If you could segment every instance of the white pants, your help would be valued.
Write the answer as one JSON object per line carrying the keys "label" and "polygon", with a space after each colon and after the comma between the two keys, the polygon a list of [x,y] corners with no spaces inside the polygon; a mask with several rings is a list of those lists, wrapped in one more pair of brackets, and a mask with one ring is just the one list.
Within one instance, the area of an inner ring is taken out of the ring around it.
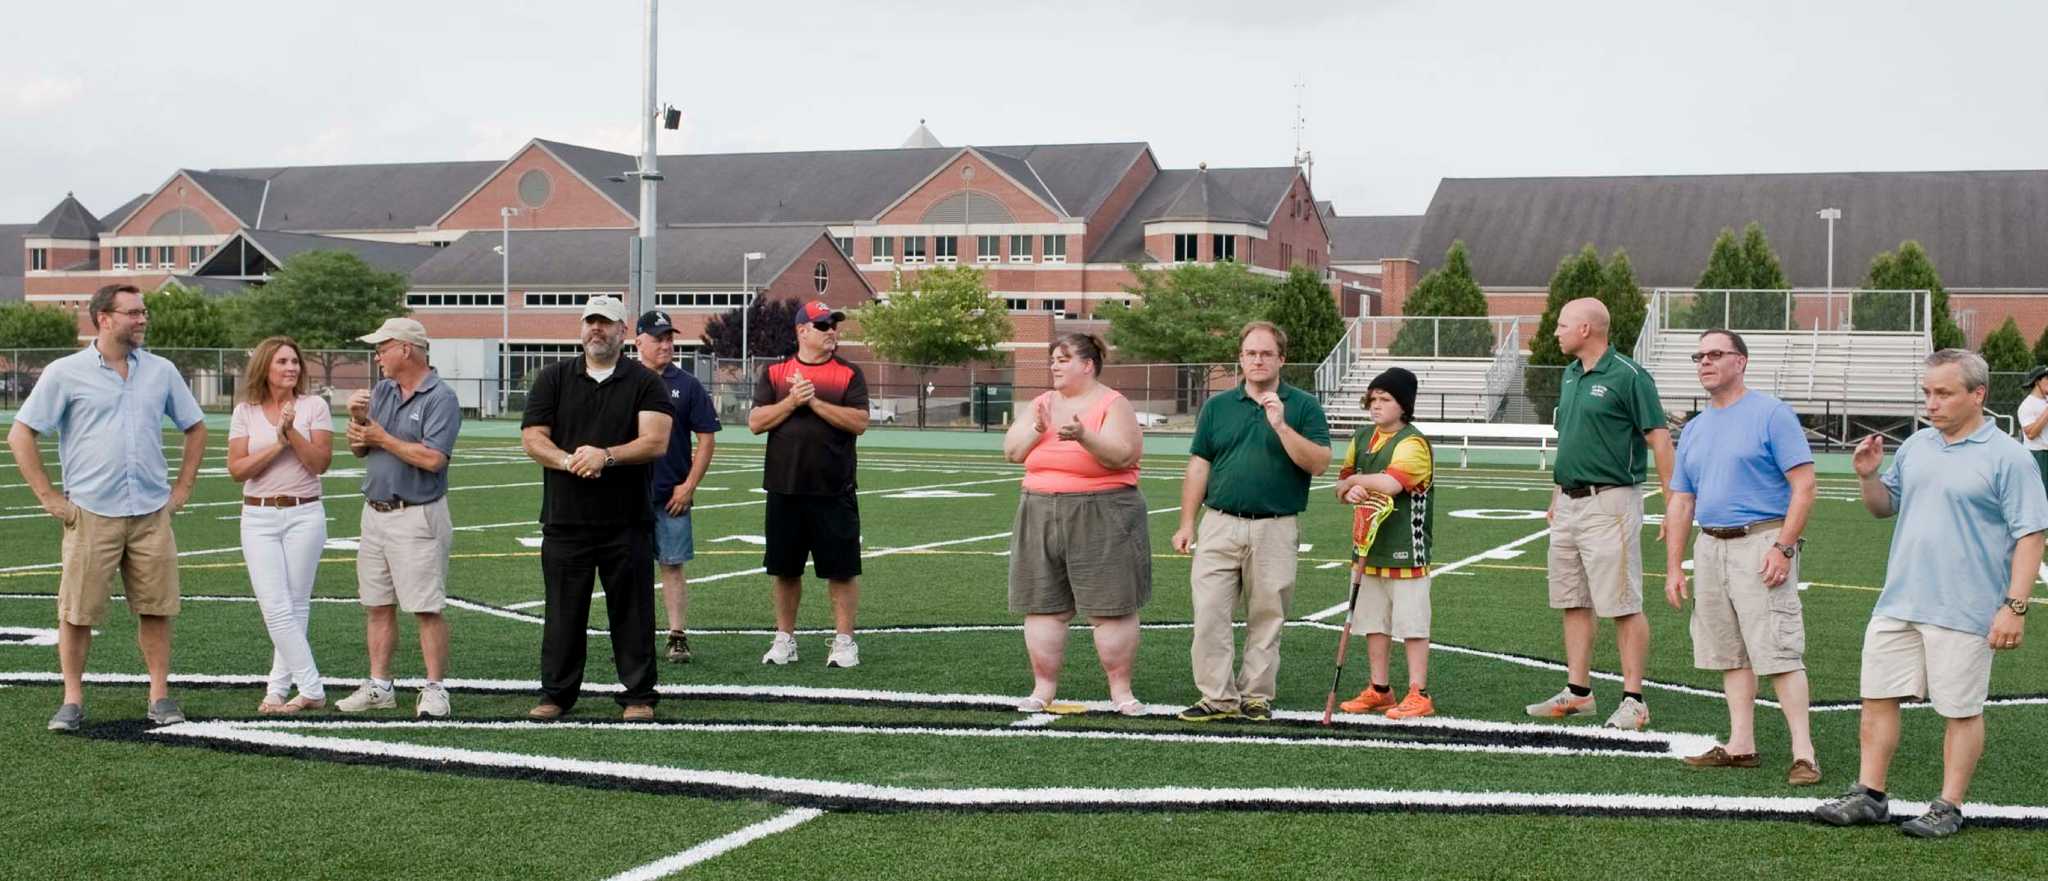
{"label": "white pants", "polygon": [[311,596],[316,572],[326,537],[324,506],[318,502],[287,508],[243,506],[240,523],[241,544],[252,588],[274,648],[272,666],[268,679],[268,694],[287,696],[294,684],[307,699],[324,699],[324,689],[307,637]]}

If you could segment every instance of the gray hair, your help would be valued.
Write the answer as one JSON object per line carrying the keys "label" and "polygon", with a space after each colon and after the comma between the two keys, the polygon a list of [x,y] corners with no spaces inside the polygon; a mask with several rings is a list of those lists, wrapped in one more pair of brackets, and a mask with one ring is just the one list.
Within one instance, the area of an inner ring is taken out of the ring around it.
{"label": "gray hair", "polygon": [[1932,353],[1925,360],[1925,366],[1930,369],[1951,364],[1957,365],[1961,371],[1965,391],[1973,391],[1989,386],[1989,368],[1987,362],[1981,355],[1964,349],[1946,348]]}

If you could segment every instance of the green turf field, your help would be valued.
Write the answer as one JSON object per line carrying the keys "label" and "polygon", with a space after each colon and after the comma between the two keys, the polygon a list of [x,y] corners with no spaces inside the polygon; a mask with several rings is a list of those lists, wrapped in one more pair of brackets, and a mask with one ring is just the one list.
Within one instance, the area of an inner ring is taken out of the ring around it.
{"label": "green turf field", "polygon": [[[1318,727],[1347,586],[1341,567],[1350,517],[1318,486],[1309,514],[1274,723],[1179,724],[1169,714],[1195,699],[1188,667],[1188,561],[1170,554],[1182,459],[1164,454],[1145,461],[1156,582],[1137,668],[1137,692],[1156,716],[1022,717],[1008,707],[1031,688],[1020,634],[1004,603],[1007,539],[1021,471],[988,450],[862,446],[864,539],[861,667],[826,669],[829,611],[822,584],[806,596],[798,665],[761,666],[771,614],[760,562],[759,447],[728,435],[698,496],[691,618],[695,663],[665,667],[657,725],[621,727],[612,701],[589,695],[565,725],[528,726],[539,647],[538,471],[503,432],[465,435],[452,470],[454,723],[411,725],[412,690],[401,686],[401,711],[360,718],[323,713],[281,724],[253,713],[271,654],[237,549],[238,486],[224,477],[225,432],[216,430],[198,492],[177,521],[186,603],[176,628],[175,687],[193,723],[152,733],[145,728],[133,621],[117,607],[94,646],[84,736],[42,730],[58,699],[52,646],[58,526],[40,513],[10,461],[0,469],[0,752],[17,795],[0,803],[0,876],[16,878],[656,877],[685,862],[694,876],[825,878],[1331,878],[1383,873],[1409,877],[1722,878],[1845,870],[1971,878],[2048,877],[2048,828],[1977,827],[1946,843],[1911,842],[1890,828],[1831,830],[1795,818],[1816,800],[1847,787],[1856,766],[1856,665],[1861,633],[1881,581],[1890,525],[1864,515],[1843,475],[1825,476],[1802,574],[1812,681],[1824,784],[1799,791],[1782,784],[1788,754],[1781,717],[1759,709],[1760,770],[1697,772],[1676,761],[1725,731],[1718,675],[1692,670],[1685,615],[1661,604],[1662,547],[1648,541],[1653,728],[1640,735],[1602,734],[1596,725],[1620,695],[1612,676],[1596,683],[1602,715],[1561,726],[1529,724],[1520,709],[1562,685],[1558,620],[1544,600],[1542,518],[1549,476],[1528,466],[1498,465],[1439,473],[1439,562],[1458,564],[1436,580],[1432,684],[1439,718]],[[1995,667],[1988,745],[1966,814],[2048,817],[2048,651],[2039,635]],[[354,598],[355,461],[341,452],[327,481],[330,542],[313,607],[313,643],[334,700],[365,673],[362,617]],[[1890,788],[1905,803],[1933,798],[1939,788],[1940,721],[1929,709],[1910,709]],[[1071,642],[1063,699],[1107,700],[1085,629]],[[605,638],[592,636],[591,686],[614,683]],[[410,627],[400,636],[399,676],[420,674]],[[1354,644],[1347,692],[1364,683],[1363,644]],[[1595,669],[1617,672],[1610,636],[1603,634]]]}

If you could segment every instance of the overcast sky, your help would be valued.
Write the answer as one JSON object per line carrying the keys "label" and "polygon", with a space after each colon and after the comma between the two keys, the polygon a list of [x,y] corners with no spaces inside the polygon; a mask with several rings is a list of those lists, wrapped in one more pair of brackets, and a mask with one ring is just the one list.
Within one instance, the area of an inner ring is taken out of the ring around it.
{"label": "overcast sky", "polygon": [[[1294,152],[1295,80],[1307,81],[1307,144],[1316,157],[1314,189],[1346,214],[1421,213],[1441,177],[2048,167],[2048,67],[2041,59],[2048,5],[2025,0],[1617,2],[1368,0],[940,3],[897,0],[666,2],[660,8],[660,98],[685,110],[684,130],[662,133],[661,153],[895,147],[922,117],[946,145],[1144,140],[1166,167],[1288,165]],[[70,189],[97,214],[160,184],[177,168],[504,158],[532,136],[632,152],[637,142],[642,6],[638,0],[88,2],[12,5],[0,41],[0,222],[34,222]]]}

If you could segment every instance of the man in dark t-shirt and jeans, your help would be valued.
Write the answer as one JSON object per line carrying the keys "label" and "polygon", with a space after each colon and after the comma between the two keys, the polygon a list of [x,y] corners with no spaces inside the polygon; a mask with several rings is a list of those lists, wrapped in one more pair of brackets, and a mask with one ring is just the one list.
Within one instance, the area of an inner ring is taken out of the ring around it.
{"label": "man in dark t-shirt and jeans", "polygon": [[853,635],[858,601],[858,577],[861,571],[859,517],[855,492],[855,439],[868,428],[868,392],[861,369],[837,357],[838,326],[845,316],[819,300],[800,307],[795,316],[798,350],[794,356],[764,369],[757,380],[747,426],[753,434],[767,433],[763,479],[766,498],[764,568],[773,579],[777,634],[762,662],[784,665],[799,659],[794,636],[805,560],[811,558],[817,576],[828,581],[836,632],[827,660],[828,667],[852,667],[860,663]]}
{"label": "man in dark t-shirt and jeans", "polygon": [[625,721],[652,721],[657,700],[653,594],[653,509],[649,499],[649,464],[666,453],[673,419],[666,386],[657,374],[633,360],[620,357],[628,322],[623,305],[613,297],[590,297],[581,321],[583,355],[544,367],[535,379],[522,420],[522,441],[526,453],[543,467],[541,562],[545,585],[545,609],[541,661],[541,701],[527,716],[543,722],[560,718],[576,705],[584,674],[594,576],[604,584],[614,660],[623,691],[617,696]]}

